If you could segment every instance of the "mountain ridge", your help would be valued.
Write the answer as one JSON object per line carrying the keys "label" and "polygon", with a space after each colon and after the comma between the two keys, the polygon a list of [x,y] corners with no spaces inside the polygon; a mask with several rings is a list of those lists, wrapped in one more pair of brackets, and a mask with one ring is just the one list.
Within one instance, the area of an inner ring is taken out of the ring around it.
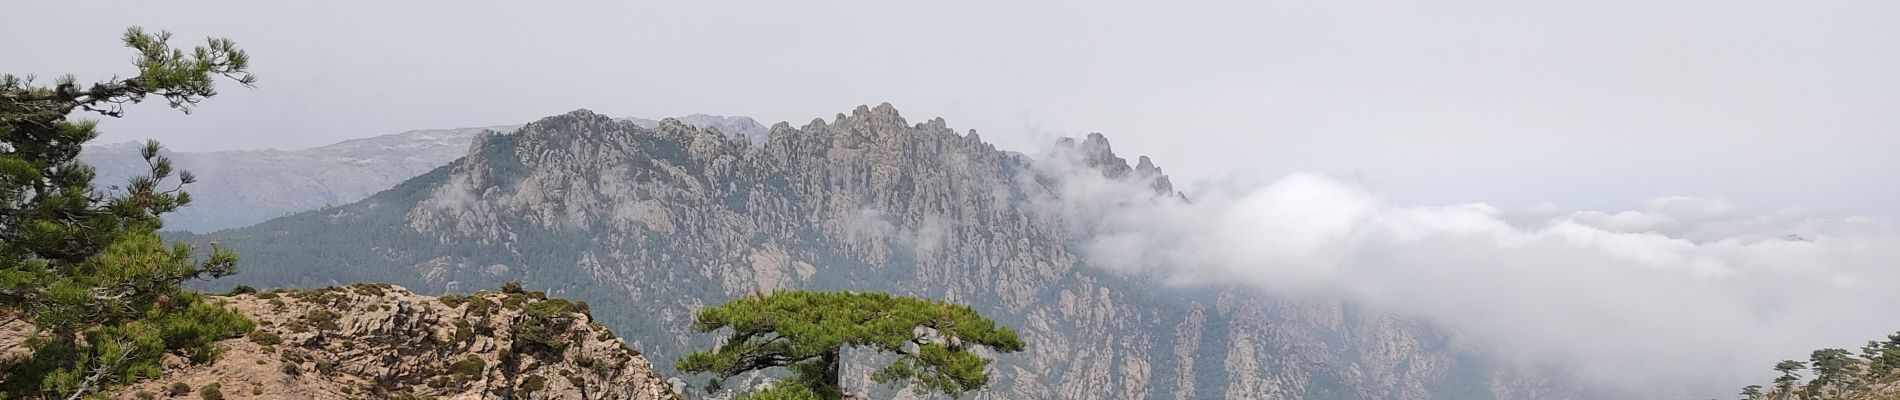
{"label": "mountain ridge", "polygon": [[[1184,290],[1093,268],[1074,247],[1082,237],[1073,218],[1040,205],[1064,201],[1056,188],[1072,179],[1024,155],[998,150],[972,131],[958,135],[940,117],[912,125],[887,103],[795,127],[777,122],[761,146],[683,123],[661,123],[650,129],[581,109],[531,123],[511,134],[483,134],[471,142],[467,156],[353,204],[281,218],[243,229],[181,238],[230,246],[251,260],[236,280],[263,286],[314,286],[357,281],[391,281],[428,292],[456,292],[515,279],[557,295],[589,301],[604,322],[649,354],[671,357],[711,343],[685,329],[693,310],[739,296],[778,289],[872,290],[966,302],[1022,332],[1029,350],[998,361],[996,385],[978,398],[1519,398],[1587,398],[1588,388],[1534,371],[1495,363],[1455,347],[1452,336],[1435,327],[1334,301],[1284,298],[1236,287]],[[1103,178],[1178,196],[1151,159],[1128,165],[1099,134],[1055,146]],[[846,373],[850,384],[867,391],[867,369]]]}

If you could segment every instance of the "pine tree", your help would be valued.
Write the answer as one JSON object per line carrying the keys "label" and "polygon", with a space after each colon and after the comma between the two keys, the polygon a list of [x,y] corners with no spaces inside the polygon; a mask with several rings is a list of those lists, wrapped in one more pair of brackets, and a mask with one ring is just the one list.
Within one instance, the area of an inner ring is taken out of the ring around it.
{"label": "pine tree", "polygon": [[164,99],[171,107],[188,113],[199,101],[216,95],[214,80],[222,75],[248,87],[256,81],[247,71],[248,55],[227,39],[213,39],[189,52],[169,46],[170,33],[148,33],[134,26],[123,34],[123,44],[137,52],[137,75],[82,85],[70,74],[54,80],[51,86],[37,85],[33,76],[0,75],[0,325],[25,320],[41,333],[29,341],[30,357],[0,361],[0,397],[83,397],[107,387],[157,375],[163,354],[180,354],[204,363],[217,355],[212,341],[250,331],[252,323],[236,313],[204,302],[199,294],[181,288],[186,280],[226,276],[235,272],[235,254],[216,248],[207,259],[198,259],[188,245],[166,245],[157,234],[161,215],[190,203],[191,197],[180,189],[195,177],[175,169],[153,141],[142,149],[149,173],[107,190],[93,188],[94,169],[76,160],[82,145],[98,136],[97,120],[69,119],[69,115],[90,113],[116,118],[124,115],[124,106],[156,97]]}
{"label": "pine tree", "polygon": [[1815,350],[1811,355],[1810,364],[1815,373],[1814,379],[1809,383],[1808,388],[1809,395],[1819,397],[1831,388],[1838,392],[1853,380],[1859,371],[1860,365],[1859,361],[1853,358],[1850,352],[1844,349],[1831,349]]}
{"label": "pine tree", "polygon": [[1761,391],[1762,387],[1759,385],[1747,385],[1740,393],[1740,395],[1744,396],[1742,400],[1759,400],[1764,392]]}
{"label": "pine tree", "polygon": [[1886,342],[1869,342],[1868,348],[1863,348],[1863,352],[1867,352],[1866,357],[1869,364],[1868,379],[1873,380],[1887,377],[1896,370],[1900,370],[1900,332],[1887,336]]}
{"label": "pine tree", "polygon": [[773,389],[750,394],[745,399],[843,399],[841,381],[841,351],[847,348],[870,349],[897,355],[896,359],[872,376],[878,384],[914,383],[919,394],[935,392],[956,396],[982,388],[988,383],[987,368],[990,361],[971,352],[974,346],[983,346],[1000,353],[1019,352],[1026,346],[1011,329],[984,318],[967,306],[878,293],[857,293],[792,291],[744,298],[698,312],[692,327],[699,333],[731,328],[724,344],[711,351],[697,352],[677,360],[676,367],[686,373],[712,373],[719,377],[707,386],[716,388],[719,381],[742,373],[784,367],[792,374]]}
{"label": "pine tree", "polygon": [[1783,360],[1775,365],[1774,369],[1784,375],[1773,380],[1782,396],[1786,396],[1794,390],[1794,385],[1800,381],[1800,376],[1798,371],[1806,368],[1804,363],[1792,360]]}

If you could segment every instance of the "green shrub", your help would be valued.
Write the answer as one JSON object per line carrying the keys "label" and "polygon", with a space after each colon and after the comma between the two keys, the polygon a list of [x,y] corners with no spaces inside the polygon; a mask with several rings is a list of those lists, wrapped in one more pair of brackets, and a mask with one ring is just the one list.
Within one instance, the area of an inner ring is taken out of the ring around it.
{"label": "green shrub", "polygon": [[228,309],[200,301],[187,306],[183,312],[167,315],[158,320],[160,336],[168,348],[185,349],[190,360],[195,363],[204,363],[214,359],[219,351],[216,341],[240,336],[250,332],[255,328],[255,323],[242,315]]}
{"label": "green shrub", "polygon": [[169,394],[174,397],[187,395],[187,394],[191,393],[192,389],[188,383],[182,382],[174,382],[169,389]]}
{"label": "green shrub", "polygon": [[505,309],[520,309],[522,305],[533,299],[525,296],[513,295],[502,297],[500,306]]}
{"label": "green shrub", "polygon": [[254,343],[264,346],[274,346],[282,343],[282,338],[278,334],[264,330],[254,330],[249,336],[249,340]]}
{"label": "green shrub", "polygon": [[200,398],[204,400],[222,400],[223,396],[221,391],[220,384],[216,383],[211,383],[201,388],[199,391]]}
{"label": "green shrub", "polygon": [[388,286],[387,284],[380,284],[361,283],[350,285],[350,289],[358,294],[368,296],[374,296],[379,297],[383,295],[385,290]]}
{"label": "green shrub", "polygon": [[458,295],[445,295],[438,298],[438,301],[451,308],[458,308],[463,304],[468,302],[469,298],[468,296]]}
{"label": "green shrub", "polygon": [[525,351],[544,350],[554,354],[566,349],[567,342],[560,334],[564,329],[550,326],[550,322],[541,319],[531,318],[525,318],[510,327],[511,332],[515,338],[514,346]]}
{"label": "green shrub", "polygon": [[480,376],[486,368],[486,362],[476,355],[471,355],[464,359],[453,363],[448,368],[448,373],[470,377]]}
{"label": "green shrub", "polygon": [[469,299],[467,312],[473,315],[486,316],[490,310],[498,306],[493,302],[481,297],[473,297]]}
{"label": "green shrub", "polygon": [[533,317],[542,319],[555,318],[572,318],[574,314],[581,314],[587,311],[586,303],[576,303],[558,299],[554,299],[524,304],[522,308],[525,313]]}
{"label": "green shrub", "polygon": [[457,320],[452,324],[456,327],[452,340],[453,343],[465,343],[472,339],[475,333],[474,331],[474,327],[466,321],[462,320]]}
{"label": "green shrub", "polygon": [[738,398],[744,400],[819,400],[823,398],[804,386],[785,382],[781,382],[773,387],[768,389],[748,394]]}
{"label": "green shrub", "polygon": [[323,375],[334,375],[336,372],[337,362],[332,360],[324,359],[316,359],[313,363],[314,370]]}
{"label": "green shrub", "polygon": [[226,295],[231,295],[252,294],[257,293],[257,290],[253,287],[246,285],[237,285],[230,290]]}
{"label": "green shrub", "polygon": [[343,304],[346,299],[345,293],[346,289],[335,287],[324,288],[305,291],[287,293],[290,297],[313,304],[324,306],[335,306]]}
{"label": "green shrub", "polygon": [[539,375],[531,375],[522,382],[518,389],[522,398],[530,397],[535,392],[542,390],[546,388],[545,378]]}
{"label": "green shrub", "polygon": [[335,331],[340,329],[337,322],[341,317],[341,315],[331,310],[319,308],[308,313],[303,318],[318,329],[324,331]]}

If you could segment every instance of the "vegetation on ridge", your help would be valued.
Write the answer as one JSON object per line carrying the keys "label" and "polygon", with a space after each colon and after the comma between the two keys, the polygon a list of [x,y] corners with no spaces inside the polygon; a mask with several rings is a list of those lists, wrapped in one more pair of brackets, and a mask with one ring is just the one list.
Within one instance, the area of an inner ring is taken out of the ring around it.
{"label": "vegetation on ridge", "polygon": [[717,349],[690,354],[677,361],[677,368],[685,372],[717,374],[715,381],[748,372],[783,367],[793,374],[773,388],[750,394],[743,399],[843,399],[840,352],[846,348],[866,348],[896,354],[898,358],[871,377],[880,384],[913,383],[919,394],[937,392],[955,396],[984,387],[988,382],[987,368],[990,361],[972,352],[976,345],[1004,353],[1021,351],[1026,346],[1014,331],[981,316],[968,306],[876,293],[789,291],[743,298],[698,312],[692,328],[702,333],[730,328],[730,334]]}
{"label": "vegetation on ridge", "polygon": [[[1868,341],[1858,356],[1846,349],[1833,348],[1817,350],[1811,353],[1809,361],[1785,360],[1776,363],[1774,370],[1782,374],[1774,380],[1773,386],[1749,385],[1739,393],[1743,400],[1801,400],[1893,398],[1876,396],[1900,396],[1900,377],[1894,373],[1900,368],[1900,333],[1894,333],[1882,340]],[[1803,382],[1802,370],[1812,371],[1812,379]]]}

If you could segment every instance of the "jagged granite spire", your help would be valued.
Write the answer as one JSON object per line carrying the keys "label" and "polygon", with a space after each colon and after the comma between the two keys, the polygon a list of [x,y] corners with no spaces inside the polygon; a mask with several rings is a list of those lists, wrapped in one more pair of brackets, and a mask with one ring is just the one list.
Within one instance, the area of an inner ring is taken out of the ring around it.
{"label": "jagged granite spire", "polygon": [[1152,188],[1158,193],[1169,195],[1180,195],[1174,190],[1170,179],[1146,156],[1140,156],[1138,165],[1131,167],[1126,160],[1116,154],[1106,136],[1100,133],[1091,133],[1080,142],[1068,137],[1057,139],[1056,152],[1075,155],[1085,167],[1101,171],[1104,177],[1112,179],[1136,179],[1147,180]]}

